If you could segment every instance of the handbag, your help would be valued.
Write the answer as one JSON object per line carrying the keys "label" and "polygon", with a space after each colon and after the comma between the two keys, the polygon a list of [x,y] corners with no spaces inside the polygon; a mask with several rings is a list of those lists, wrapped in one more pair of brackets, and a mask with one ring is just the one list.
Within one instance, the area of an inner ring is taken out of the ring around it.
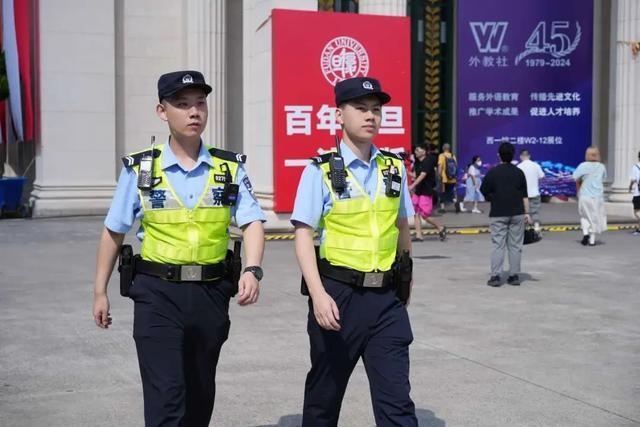
{"label": "handbag", "polygon": [[526,245],[535,243],[540,241],[542,238],[541,234],[535,230],[533,226],[528,226],[525,228],[524,235],[524,239],[523,244]]}

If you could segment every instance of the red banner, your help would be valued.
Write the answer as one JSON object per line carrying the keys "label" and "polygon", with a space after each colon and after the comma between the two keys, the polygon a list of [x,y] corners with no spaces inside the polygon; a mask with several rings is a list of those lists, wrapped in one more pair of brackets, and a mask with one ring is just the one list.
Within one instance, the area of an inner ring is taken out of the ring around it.
{"label": "red banner", "polygon": [[379,79],[384,91],[391,95],[391,102],[383,106],[381,130],[374,142],[377,147],[396,152],[409,150],[411,142],[410,18],[337,13],[292,11],[274,9],[272,13],[273,123],[274,211],[291,213],[300,176],[310,157],[330,150],[340,129],[335,119],[334,84],[350,77],[367,76]]}

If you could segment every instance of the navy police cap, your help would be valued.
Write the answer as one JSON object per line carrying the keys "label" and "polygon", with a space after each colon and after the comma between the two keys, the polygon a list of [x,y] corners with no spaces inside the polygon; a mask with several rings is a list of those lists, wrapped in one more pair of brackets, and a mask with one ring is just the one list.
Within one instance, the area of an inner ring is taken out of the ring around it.
{"label": "navy police cap", "polygon": [[161,75],[158,81],[158,97],[160,101],[175,94],[181,90],[192,87],[203,89],[206,95],[212,92],[212,87],[208,85],[205,81],[203,74],[197,71],[188,70],[184,71],[179,71],[168,73]]}
{"label": "navy police cap", "polygon": [[388,94],[382,91],[379,81],[374,78],[366,77],[355,77],[341,81],[336,84],[334,89],[336,106],[339,106],[345,102],[367,96],[375,96],[380,99],[381,104],[385,104],[389,102],[391,98]]}

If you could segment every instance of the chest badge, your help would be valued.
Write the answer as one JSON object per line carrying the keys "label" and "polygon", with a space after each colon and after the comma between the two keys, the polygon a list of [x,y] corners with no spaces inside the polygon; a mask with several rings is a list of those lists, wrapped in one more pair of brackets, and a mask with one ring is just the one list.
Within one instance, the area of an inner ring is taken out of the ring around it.
{"label": "chest badge", "polygon": [[155,190],[149,190],[149,200],[151,204],[152,209],[161,209],[165,207],[166,195],[166,190],[162,189]]}

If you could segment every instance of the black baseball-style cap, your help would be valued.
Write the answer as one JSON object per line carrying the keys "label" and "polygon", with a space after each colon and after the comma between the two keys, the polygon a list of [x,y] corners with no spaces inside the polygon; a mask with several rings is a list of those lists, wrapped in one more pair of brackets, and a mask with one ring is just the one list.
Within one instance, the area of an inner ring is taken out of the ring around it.
{"label": "black baseball-style cap", "polygon": [[388,94],[382,91],[380,83],[377,79],[368,77],[355,77],[341,81],[336,84],[334,89],[336,106],[339,106],[345,102],[367,96],[377,96],[382,104],[386,104],[392,99]]}
{"label": "black baseball-style cap", "polygon": [[171,96],[184,89],[193,87],[203,89],[206,95],[212,92],[212,87],[206,83],[203,74],[197,71],[189,70],[168,73],[161,75],[158,81],[158,95],[159,101]]}

